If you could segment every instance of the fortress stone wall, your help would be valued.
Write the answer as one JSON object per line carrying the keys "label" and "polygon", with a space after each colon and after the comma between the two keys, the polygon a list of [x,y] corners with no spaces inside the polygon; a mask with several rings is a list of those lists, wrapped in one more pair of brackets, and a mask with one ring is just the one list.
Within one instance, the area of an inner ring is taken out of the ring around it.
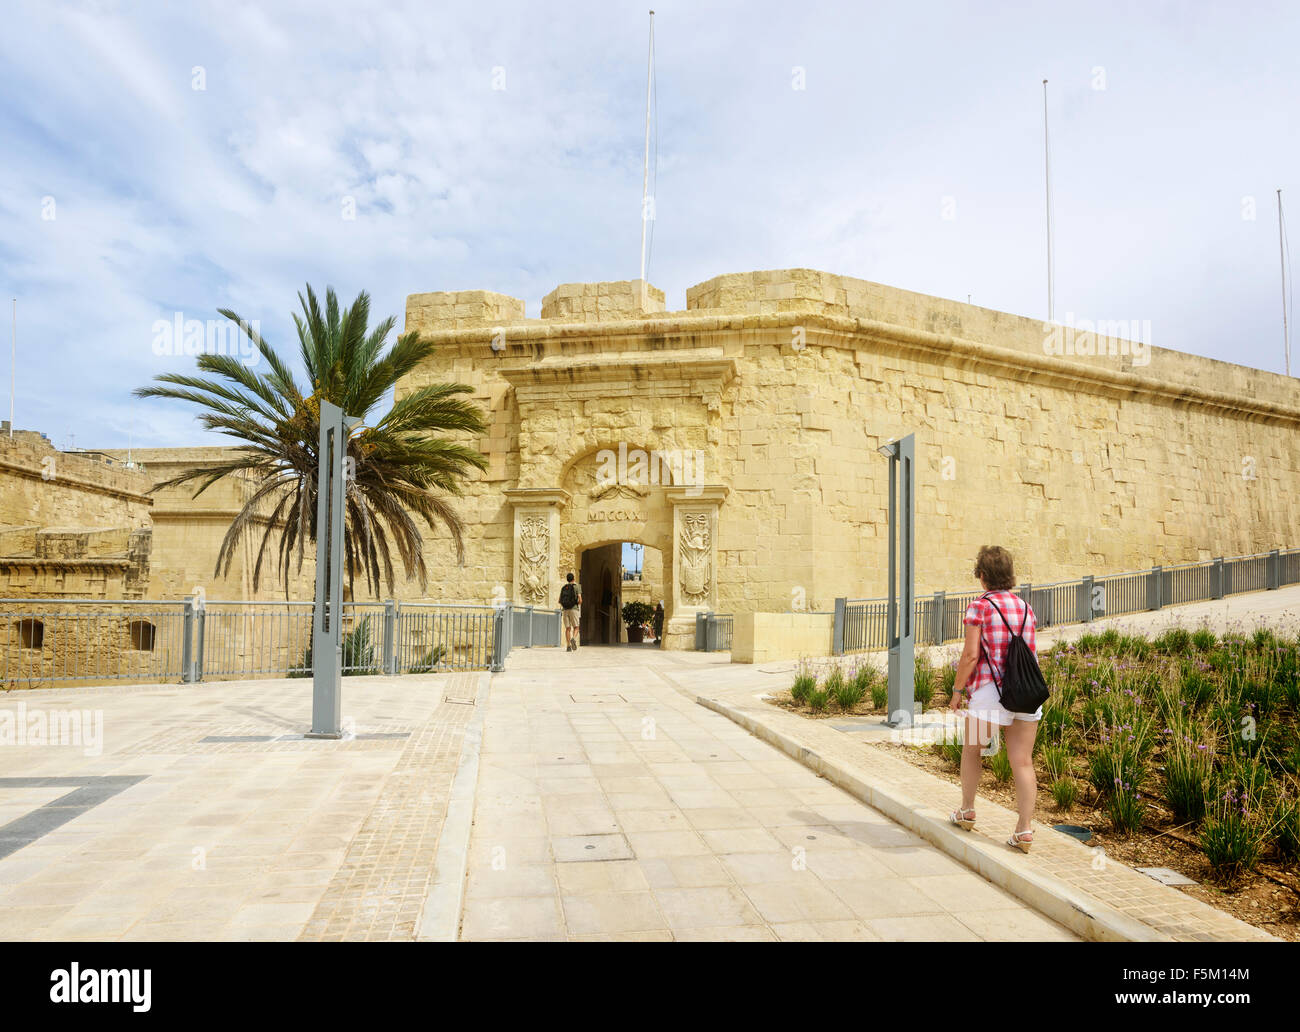
{"label": "fortress stone wall", "polygon": [[[405,326],[437,340],[437,357],[399,386],[399,395],[433,380],[469,382],[489,415],[490,429],[480,442],[491,464],[458,504],[470,528],[467,566],[458,569],[444,535],[432,534],[427,550],[433,594],[448,598],[550,600],[583,551],[630,539],[662,550],[672,644],[684,644],[694,612],[825,610],[836,596],[874,597],[885,593],[887,464],[875,448],[900,435],[915,432],[917,452],[917,583],[921,591],[969,586],[974,555],[981,544],[999,542],[1015,552],[1020,579],[1038,583],[1295,545],[1300,514],[1300,392],[1297,380],[1128,340],[1094,340],[1026,318],[816,271],[796,269],[720,276],[687,290],[685,311],[663,311],[660,292],[636,282],[561,285],[543,300],[542,318],[526,318],[520,300],[482,290],[410,295]],[[621,449],[699,462],[672,483],[639,481],[634,472],[609,482],[607,457]]]}

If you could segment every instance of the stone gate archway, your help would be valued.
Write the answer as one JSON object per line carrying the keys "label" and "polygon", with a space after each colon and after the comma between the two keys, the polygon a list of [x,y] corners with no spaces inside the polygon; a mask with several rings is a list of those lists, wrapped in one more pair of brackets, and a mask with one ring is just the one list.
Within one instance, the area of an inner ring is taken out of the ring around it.
{"label": "stone gate archway", "polygon": [[[568,463],[556,487],[507,490],[514,507],[515,597],[526,604],[551,605],[568,572],[582,576],[581,555],[633,540],[658,550],[663,558],[663,595],[665,606],[665,648],[693,648],[695,613],[717,606],[717,514],[727,488],[681,482],[695,475],[688,457],[628,447],[626,443],[591,449]],[[616,603],[606,601],[603,583],[584,583],[583,639],[598,634],[592,603],[618,618]],[[602,639],[611,639],[608,614]],[[612,559],[604,564],[618,570]]]}

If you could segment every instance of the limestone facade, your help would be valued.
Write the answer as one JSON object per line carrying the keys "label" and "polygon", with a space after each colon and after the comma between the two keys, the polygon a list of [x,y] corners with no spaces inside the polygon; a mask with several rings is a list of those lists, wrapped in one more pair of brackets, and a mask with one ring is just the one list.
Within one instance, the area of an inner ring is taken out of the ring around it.
{"label": "limestone facade", "polygon": [[[687,646],[699,608],[735,613],[827,611],[836,596],[877,597],[885,593],[887,463],[876,447],[907,432],[917,435],[917,584],[920,592],[969,586],[974,555],[982,543],[1001,543],[1015,553],[1020,580],[1038,583],[1292,546],[1300,511],[1300,392],[1294,379],[1113,337],[1061,353],[1059,329],[1030,319],[810,269],[722,275],[687,290],[685,311],[663,312],[659,292],[636,283],[565,285],[548,295],[540,318],[525,318],[522,301],[485,291],[420,294],[408,298],[405,329],[430,334],[439,346],[433,359],[397,387],[399,396],[428,382],[447,380],[471,384],[491,423],[480,444],[491,464],[457,503],[469,527],[467,567],[457,568],[444,534],[429,535],[430,590],[469,601],[522,596],[533,582],[518,568],[523,545],[549,581],[581,566],[582,553],[622,541],[639,541],[661,552],[670,646]],[[546,552],[521,528],[546,526]]]}
{"label": "limestone facade", "polygon": [[140,599],[148,593],[151,548],[150,481],[139,469],[116,462],[102,453],[59,452],[42,434],[18,430],[11,436],[6,430],[0,433],[0,598],[67,598]]}

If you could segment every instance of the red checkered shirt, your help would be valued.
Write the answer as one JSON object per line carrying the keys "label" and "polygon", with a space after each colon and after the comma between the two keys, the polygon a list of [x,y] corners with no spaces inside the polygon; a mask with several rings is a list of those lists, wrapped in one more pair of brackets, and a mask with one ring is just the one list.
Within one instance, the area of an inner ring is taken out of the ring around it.
{"label": "red checkered shirt", "polygon": [[[1021,621],[1025,619],[1023,638],[1036,657],[1036,619],[1034,613],[1019,596],[1009,591],[992,591],[972,602],[968,608],[963,621],[966,626],[980,626],[983,654],[966,688],[970,694],[987,685],[996,685],[993,676],[995,672],[998,682],[1002,679],[1006,655],[1012,633],[1020,633]],[[1001,610],[1006,622],[994,611],[993,603]]]}

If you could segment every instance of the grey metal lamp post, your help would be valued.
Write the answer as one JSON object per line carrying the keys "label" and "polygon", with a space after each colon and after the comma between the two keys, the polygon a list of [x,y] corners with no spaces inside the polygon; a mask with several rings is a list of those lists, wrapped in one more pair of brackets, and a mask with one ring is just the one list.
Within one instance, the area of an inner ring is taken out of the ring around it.
{"label": "grey metal lamp post", "polygon": [[313,617],[313,705],[310,738],[341,738],[342,614],[342,571],[347,444],[351,429],[361,422],[360,418],[347,416],[337,405],[322,400],[320,407],[320,424],[318,462],[318,494],[316,532],[316,584]]}
{"label": "grey metal lamp post", "polygon": [[[889,523],[889,590],[887,620],[888,640],[888,714],[885,725],[896,728],[912,727],[914,711],[914,631],[915,609],[914,557],[915,504],[914,481],[914,435],[909,435],[877,448],[880,453],[890,459],[888,519]],[[901,566],[901,593],[899,572]]]}

